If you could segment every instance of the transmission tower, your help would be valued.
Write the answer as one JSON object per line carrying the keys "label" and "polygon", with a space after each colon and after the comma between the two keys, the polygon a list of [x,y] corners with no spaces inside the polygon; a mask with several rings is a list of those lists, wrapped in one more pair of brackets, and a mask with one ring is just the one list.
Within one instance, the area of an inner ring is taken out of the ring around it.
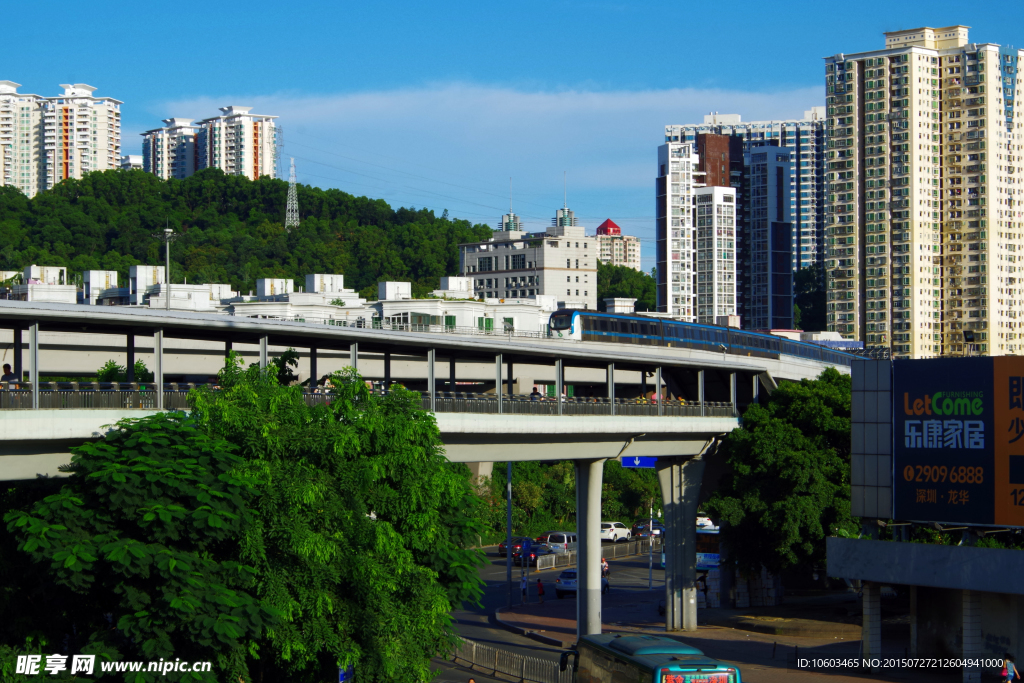
{"label": "transmission tower", "polygon": [[299,217],[297,195],[295,166],[293,157],[291,161],[287,199],[285,227],[288,230],[299,227]]}

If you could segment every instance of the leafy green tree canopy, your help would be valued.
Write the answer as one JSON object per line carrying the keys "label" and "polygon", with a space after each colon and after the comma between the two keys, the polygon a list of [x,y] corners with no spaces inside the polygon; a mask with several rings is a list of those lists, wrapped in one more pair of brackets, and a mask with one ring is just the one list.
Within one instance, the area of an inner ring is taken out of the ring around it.
{"label": "leafy green tree canopy", "polygon": [[[117,382],[122,383],[128,381],[127,371],[126,367],[119,364],[115,361],[111,359],[106,362],[97,372],[97,381],[102,382]],[[143,360],[136,360],[134,366],[134,382],[150,382],[154,381],[154,373],[148,370]]]}
{"label": "leafy green tree canopy", "polygon": [[[257,581],[254,569],[239,562],[239,542],[253,521],[246,504],[256,492],[254,479],[237,472],[243,462],[227,442],[204,435],[184,414],[160,414],[140,420],[124,420],[102,441],[73,448],[72,475],[60,491],[34,504],[29,510],[13,510],[4,517],[9,530],[18,536],[20,550],[27,553],[71,599],[70,638],[76,652],[100,654],[99,659],[156,660],[160,658],[212,661],[230,681],[247,675],[246,658],[255,652],[250,645],[275,623],[280,613],[249,593]],[[132,679],[139,681],[157,680],[159,676],[147,673]],[[202,675],[189,673],[180,680],[203,680]],[[50,626],[48,615],[37,615],[44,627]]]}
{"label": "leafy green tree canopy", "polygon": [[244,370],[233,353],[220,376],[221,391],[204,388],[194,393],[194,416],[211,436],[235,443],[246,462],[245,472],[264,483],[254,505],[255,523],[242,541],[242,560],[254,567],[259,578],[256,595],[287,615],[260,643],[257,679],[320,683],[342,666],[354,662],[362,681],[428,680],[430,658],[454,642],[449,611],[463,600],[477,600],[482,593],[477,571],[483,556],[468,547],[476,542],[478,499],[469,484],[468,468],[446,461],[434,417],[420,408],[419,395],[397,388],[385,396],[373,396],[355,371],[334,375],[330,404],[307,406],[300,386],[280,386],[272,369],[262,372],[254,365]]}
{"label": "leafy green tree canopy", "polygon": [[620,266],[610,265],[598,262],[597,282],[598,300],[599,308],[603,308],[603,299],[611,297],[628,298],[636,298],[635,310],[641,312],[657,310],[656,285],[654,277],[645,273],[626,266]]}
{"label": "leafy green tree canopy", "polygon": [[742,427],[732,431],[721,445],[729,469],[706,507],[712,516],[724,523],[722,534],[731,556],[741,568],[754,570],[763,565],[775,573],[801,563],[824,562],[826,536],[840,528],[856,529],[850,514],[850,433],[851,379],[828,367],[817,379],[779,385],[765,405],[752,405],[743,415]]}

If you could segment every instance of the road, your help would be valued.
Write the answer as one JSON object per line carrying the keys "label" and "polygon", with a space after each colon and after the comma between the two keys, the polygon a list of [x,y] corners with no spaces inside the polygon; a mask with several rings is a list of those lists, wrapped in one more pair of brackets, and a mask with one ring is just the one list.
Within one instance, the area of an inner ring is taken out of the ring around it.
{"label": "road", "polygon": [[[496,547],[487,548],[488,563],[480,569],[480,576],[485,582],[485,589],[481,607],[469,606],[453,612],[453,619],[460,634],[465,638],[485,644],[496,646],[524,655],[557,661],[562,648],[550,646],[506,630],[492,619],[495,610],[508,604],[509,594],[506,579],[506,559],[498,555]],[[648,590],[648,561],[647,556],[609,560],[611,591]],[[545,585],[546,599],[555,599],[553,583],[560,570],[530,571],[529,601],[536,601],[536,580],[539,576]],[[653,582],[655,588],[664,588],[664,572],[660,567],[660,553],[654,556]],[[513,599],[517,605],[520,599],[519,582],[522,569],[513,565]]]}

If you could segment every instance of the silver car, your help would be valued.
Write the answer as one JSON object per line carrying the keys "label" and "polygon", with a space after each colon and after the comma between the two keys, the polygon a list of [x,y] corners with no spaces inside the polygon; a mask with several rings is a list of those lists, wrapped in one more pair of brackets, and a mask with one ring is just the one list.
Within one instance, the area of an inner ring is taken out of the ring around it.
{"label": "silver car", "polygon": [[[576,594],[578,586],[578,574],[576,569],[562,571],[555,581],[555,589],[556,597],[560,599],[567,593]],[[609,592],[610,584],[607,577],[602,577],[601,582],[601,594]]]}

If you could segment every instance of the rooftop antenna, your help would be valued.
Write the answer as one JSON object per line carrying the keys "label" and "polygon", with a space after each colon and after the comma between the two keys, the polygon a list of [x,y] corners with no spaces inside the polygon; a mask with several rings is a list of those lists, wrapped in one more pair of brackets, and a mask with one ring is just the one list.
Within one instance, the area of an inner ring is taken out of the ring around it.
{"label": "rooftop antenna", "polygon": [[285,225],[286,230],[290,230],[299,226],[299,218],[297,198],[296,176],[294,158],[291,161],[287,199]]}
{"label": "rooftop antenna", "polygon": [[566,178],[567,176],[567,172],[563,170],[563,208],[567,208],[567,182]]}
{"label": "rooftop antenna", "polygon": [[509,191],[510,199],[510,215],[512,212],[512,179],[510,176],[510,181],[509,185],[510,187]]}

